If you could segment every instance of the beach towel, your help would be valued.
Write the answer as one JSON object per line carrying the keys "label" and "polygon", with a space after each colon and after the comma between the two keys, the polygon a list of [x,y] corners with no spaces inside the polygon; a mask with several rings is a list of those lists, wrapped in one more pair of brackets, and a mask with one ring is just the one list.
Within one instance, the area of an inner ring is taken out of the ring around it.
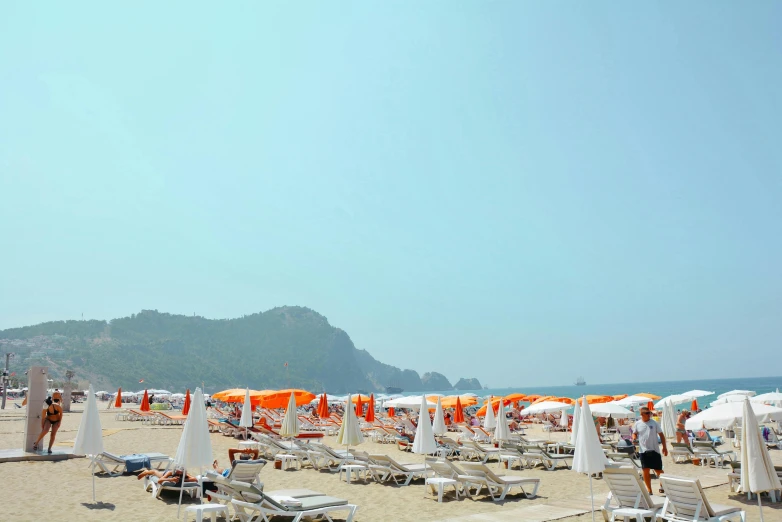
{"label": "beach towel", "polygon": [[151,468],[150,460],[149,456],[142,454],[133,454],[129,455],[125,455],[121,457],[126,463],[126,472],[130,473],[138,471],[144,468]]}

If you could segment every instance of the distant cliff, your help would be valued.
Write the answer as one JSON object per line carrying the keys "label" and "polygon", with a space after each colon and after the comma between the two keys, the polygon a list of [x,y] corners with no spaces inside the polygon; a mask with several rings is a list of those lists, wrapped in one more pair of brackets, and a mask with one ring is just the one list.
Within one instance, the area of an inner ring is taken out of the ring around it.
{"label": "distant cliff", "polygon": [[469,379],[462,378],[454,385],[454,389],[459,390],[479,390],[483,389],[481,384],[477,378],[473,378]]}
{"label": "distant cliff", "polygon": [[422,385],[425,391],[439,391],[452,390],[453,387],[445,376],[436,372],[427,372],[421,377]]}
{"label": "distant cliff", "polygon": [[201,317],[176,315],[149,310],[109,321],[59,321],[0,331],[0,349],[12,349],[19,355],[11,361],[16,372],[34,363],[48,365],[54,379],[62,379],[67,368],[76,371],[78,381],[91,381],[98,389],[139,388],[139,380],[144,379],[144,386],[177,390],[205,383],[208,390],[247,386],[258,389],[291,387],[340,394],[363,390],[384,393],[386,386],[400,387],[407,392],[443,390],[452,388],[447,379],[439,373],[426,373],[424,383],[416,371],[381,363],[366,351],[357,349],[346,332],[329,324],[325,317],[307,308],[286,306],[234,319],[214,320]]}

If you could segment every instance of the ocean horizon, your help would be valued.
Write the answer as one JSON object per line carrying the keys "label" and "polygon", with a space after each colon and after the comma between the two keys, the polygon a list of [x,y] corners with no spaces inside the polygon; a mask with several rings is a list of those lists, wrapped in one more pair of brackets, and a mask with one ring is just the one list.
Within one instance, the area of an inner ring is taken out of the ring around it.
{"label": "ocean horizon", "polygon": [[[782,388],[782,376],[774,377],[715,379],[645,382],[597,384],[554,386],[525,386],[502,388],[492,388],[477,390],[460,390],[459,393],[474,393],[482,397],[490,395],[497,396],[503,396],[512,393],[520,393],[559,396],[574,398],[587,394],[604,395],[634,394],[644,392],[658,395],[663,397],[696,389],[714,392],[713,395],[703,397],[701,407],[705,407],[719,395],[732,390],[751,390],[760,394],[774,391],[778,388]],[[454,390],[426,392],[427,393],[441,393],[447,395],[456,394]],[[421,392],[403,392],[403,395],[415,395]]]}

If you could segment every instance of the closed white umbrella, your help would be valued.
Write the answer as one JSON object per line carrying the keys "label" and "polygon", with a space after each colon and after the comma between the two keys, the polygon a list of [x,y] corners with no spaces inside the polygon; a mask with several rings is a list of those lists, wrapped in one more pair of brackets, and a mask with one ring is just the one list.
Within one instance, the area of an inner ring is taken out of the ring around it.
{"label": "closed white umbrella", "polygon": [[353,407],[351,395],[348,395],[345,407],[345,411],[336,441],[338,445],[343,445],[348,448],[363,443],[363,435],[361,432],[360,426],[355,414],[355,408]]}
{"label": "closed white umbrella", "polygon": [[491,398],[487,402],[486,413],[484,419],[483,427],[487,430],[490,430],[496,428],[496,419],[491,401]]}
{"label": "closed white umbrella", "polygon": [[662,426],[661,427],[666,439],[672,441],[676,440],[676,429],[675,408],[669,404],[663,408]]}
{"label": "closed white umbrella", "polygon": [[73,453],[81,455],[90,455],[92,460],[93,480],[93,501],[96,501],[95,486],[95,457],[103,452],[102,430],[98,410],[96,398],[91,384],[90,384],[84,413],[82,417],[74,444]]}
{"label": "closed white umbrella", "polygon": [[757,494],[761,522],[763,521],[763,514],[760,493],[782,489],[782,485],[778,477],[767,448],[758,428],[759,424],[747,397],[743,405],[741,452],[741,487],[744,492]]}
{"label": "closed white umbrella", "polygon": [[[743,403],[731,402],[707,409],[685,421],[685,428],[688,430],[711,429],[732,429],[743,416]],[[757,419],[760,423],[765,423],[773,421],[782,421],[782,408],[778,408],[758,403],[751,403],[750,404]]]}
{"label": "closed white umbrella", "polygon": [[577,472],[589,474],[590,484],[590,496],[592,504],[592,520],[595,521],[594,508],[594,502],[592,484],[592,474],[601,473],[605,470],[607,460],[603,451],[594,426],[590,409],[590,406],[584,398],[579,421],[579,432],[576,441],[572,469]]}
{"label": "closed white umbrella", "polygon": [[564,409],[569,410],[572,406],[561,402],[551,401],[545,401],[532,405],[522,411],[523,415],[530,415],[555,412],[560,411]]}
{"label": "closed white umbrella", "polygon": [[506,415],[503,401],[501,399],[498,412],[496,419],[496,427],[494,435],[494,440],[500,442],[500,448],[501,446],[501,442],[510,440],[511,435]]}
{"label": "closed white umbrella", "polygon": [[434,417],[433,430],[434,434],[439,435],[445,435],[447,431],[444,420],[444,415],[441,402],[441,398],[438,396]]}
{"label": "closed white umbrella", "polygon": [[434,437],[432,425],[430,420],[426,403],[426,397],[422,396],[422,401],[419,407],[420,411],[418,420],[418,424],[413,443],[412,452],[419,454],[433,454],[437,449],[437,443]]}
{"label": "closed white umbrella", "polygon": [[[175,468],[183,467],[181,483],[184,485],[187,469],[199,469],[211,465],[213,461],[211,443],[203,394],[200,388],[196,388],[190,411],[185,422],[177,451],[173,463]],[[180,494],[177,518],[181,507],[183,488],[180,488]]]}
{"label": "closed white umbrella", "polygon": [[241,416],[239,423],[240,427],[245,427],[245,439],[247,439],[247,429],[254,426],[254,422],[251,403],[249,388],[246,388],[246,392]]}
{"label": "closed white umbrella", "polygon": [[572,425],[570,441],[571,445],[575,446],[578,434],[579,426],[580,425],[581,407],[576,400],[575,407],[573,425]]}
{"label": "closed white umbrella", "polygon": [[299,435],[299,421],[297,413],[297,407],[294,393],[292,392],[290,396],[288,406],[285,414],[282,423],[279,433],[281,437],[295,437]]}
{"label": "closed white umbrella", "polygon": [[613,402],[609,402],[605,403],[591,404],[590,409],[593,416],[611,416],[615,418],[621,417],[624,418],[634,416],[634,413],[627,409]]}

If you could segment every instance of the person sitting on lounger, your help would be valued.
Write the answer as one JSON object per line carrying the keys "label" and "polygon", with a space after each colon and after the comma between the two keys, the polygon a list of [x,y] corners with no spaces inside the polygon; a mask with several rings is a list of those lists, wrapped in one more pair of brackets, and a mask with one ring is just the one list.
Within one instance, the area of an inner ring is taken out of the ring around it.
{"label": "person sitting on lounger", "polygon": [[[239,454],[238,460],[255,460],[259,458],[259,451],[256,449],[241,449],[233,448],[228,450],[229,460],[232,464],[236,461],[235,456]],[[225,477],[227,477],[233,467],[221,468],[219,467],[217,458],[213,462],[213,469]]]}

